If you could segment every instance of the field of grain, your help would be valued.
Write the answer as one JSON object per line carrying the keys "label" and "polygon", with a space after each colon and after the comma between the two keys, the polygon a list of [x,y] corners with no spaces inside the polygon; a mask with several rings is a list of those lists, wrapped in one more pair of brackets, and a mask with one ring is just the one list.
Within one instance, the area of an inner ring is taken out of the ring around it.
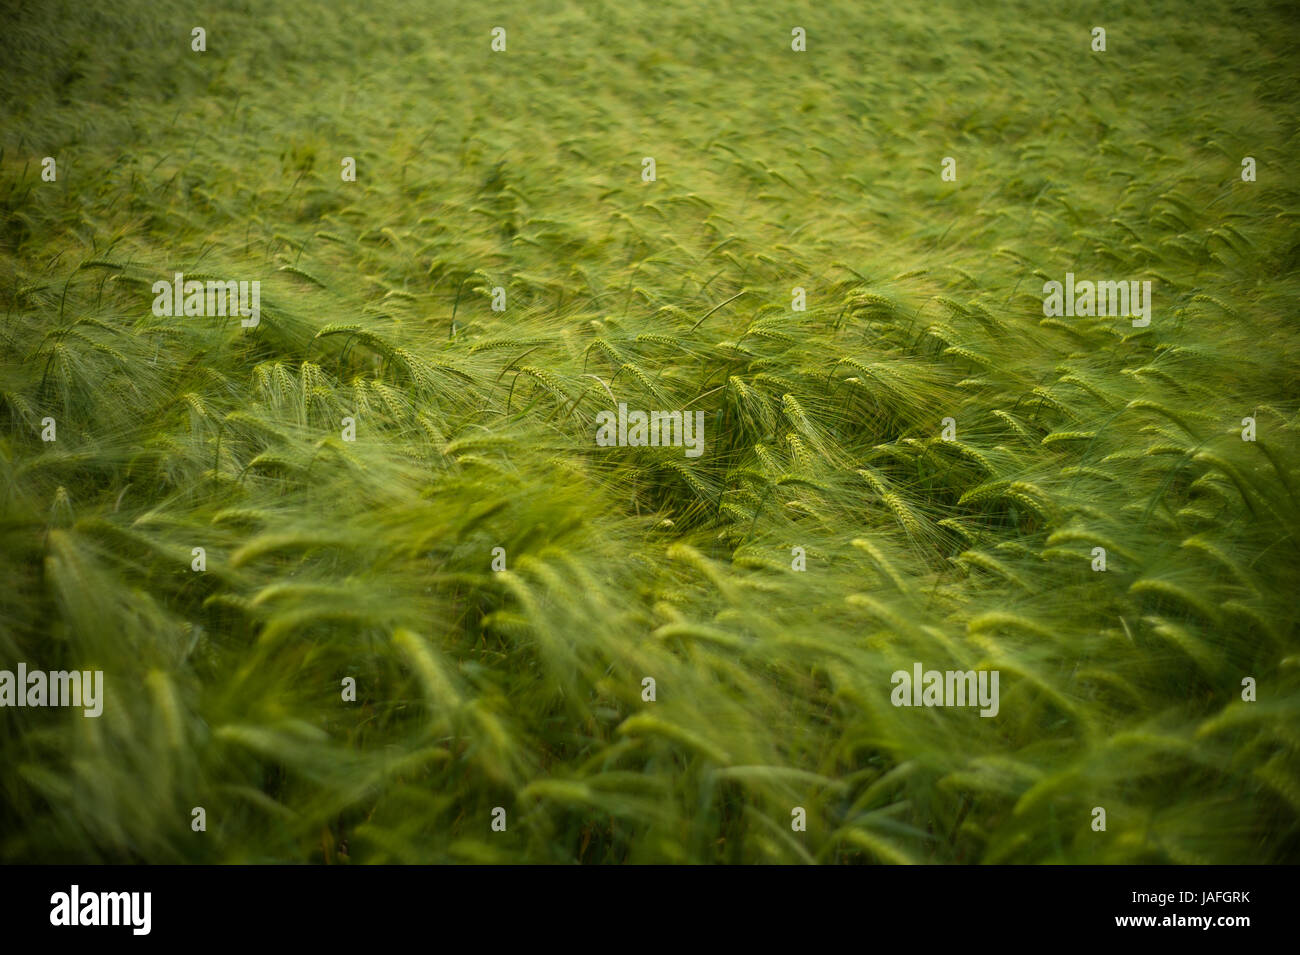
{"label": "field of grain", "polygon": [[[29,0],[5,15],[0,47],[0,669],[103,671],[103,709],[0,707],[0,860],[7,862],[1241,863],[1300,861],[1300,353],[1299,24],[1288,5],[1120,0],[1059,10],[1036,2],[736,4],[707,0],[543,0],[527,3],[48,2]],[[998,708],[894,705],[894,674],[922,669],[999,674]],[[159,314],[155,285],[186,279],[260,282],[260,317]],[[1151,282],[1149,322],[1123,315],[1045,315],[1045,283]],[[701,448],[597,443],[602,412],[701,412]]]}

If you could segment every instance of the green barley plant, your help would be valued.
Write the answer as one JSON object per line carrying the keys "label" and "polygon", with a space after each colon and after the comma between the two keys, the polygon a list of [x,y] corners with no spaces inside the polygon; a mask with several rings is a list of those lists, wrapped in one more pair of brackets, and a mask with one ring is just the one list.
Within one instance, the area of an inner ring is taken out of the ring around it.
{"label": "green barley plant", "polygon": [[[685,0],[510,4],[485,17],[474,4],[332,0],[315,16],[280,0],[215,4],[122,3],[22,3],[0,30],[0,525],[0,669],[103,670],[103,715],[56,707],[0,707],[0,859],[7,862],[1240,863],[1300,860],[1300,398],[1296,386],[1300,187],[1294,169],[1300,30],[1283,5],[1128,0],[1071,16],[1035,5],[819,3],[801,11]],[[893,705],[892,675],[924,667],[1001,674],[999,712]],[[1153,282],[1151,318],[1045,315],[1043,289],[1066,276]],[[703,413],[703,449],[596,444],[597,417],[620,408]],[[156,314],[154,282],[258,280],[261,318]],[[1089,49],[1093,20],[1107,26],[1107,52]],[[509,28],[508,50],[492,52],[491,27]]]}

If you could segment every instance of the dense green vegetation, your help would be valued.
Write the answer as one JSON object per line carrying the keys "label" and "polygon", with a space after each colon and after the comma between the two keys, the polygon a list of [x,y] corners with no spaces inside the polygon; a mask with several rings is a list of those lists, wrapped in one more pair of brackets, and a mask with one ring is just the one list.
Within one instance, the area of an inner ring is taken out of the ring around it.
{"label": "dense green vegetation", "polygon": [[[1088,5],[1069,19],[1037,3],[735,5],[691,0],[560,0],[504,6],[394,1],[320,4],[120,2],[21,4],[0,29],[0,393],[0,668],[102,668],[108,691],[101,718],[57,708],[0,709],[0,858],[7,861],[1054,862],[1276,862],[1300,858],[1300,542],[1297,344],[1299,31],[1286,6],[1145,2]],[[262,320],[153,315],[151,285],[175,274],[261,281]],[[616,406],[705,411],[705,450],[595,446],[596,416]],[[925,668],[1000,672],[1000,712],[891,706],[891,673]],[[1153,281],[1152,320],[1043,316],[1043,282],[1089,278]],[[490,50],[492,27],[507,28],[507,51]],[[793,26],[807,29],[807,52],[791,51]]]}

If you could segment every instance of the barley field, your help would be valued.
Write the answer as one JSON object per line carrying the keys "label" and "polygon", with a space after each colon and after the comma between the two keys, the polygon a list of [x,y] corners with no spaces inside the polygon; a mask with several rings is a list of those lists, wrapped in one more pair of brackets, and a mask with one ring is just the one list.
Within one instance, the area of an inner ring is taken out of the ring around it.
{"label": "barley field", "polygon": [[[0,710],[0,861],[12,863],[1271,863],[1300,861],[1300,352],[1299,24],[1288,4],[1148,0],[1055,7],[1032,2],[736,4],[715,0],[323,3],[30,0],[8,5],[0,35],[0,670],[103,672],[102,713],[30,702],[16,681]],[[896,677],[932,671],[996,675],[996,706],[900,704]],[[1070,281],[1148,285],[1147,317],[1050,308],[1047,288]],[[260,283],[257,317],[190,311],[184,281]],[[640,410],[695,423],[696,450],[663,419],[655,446],[608,422]]]}

